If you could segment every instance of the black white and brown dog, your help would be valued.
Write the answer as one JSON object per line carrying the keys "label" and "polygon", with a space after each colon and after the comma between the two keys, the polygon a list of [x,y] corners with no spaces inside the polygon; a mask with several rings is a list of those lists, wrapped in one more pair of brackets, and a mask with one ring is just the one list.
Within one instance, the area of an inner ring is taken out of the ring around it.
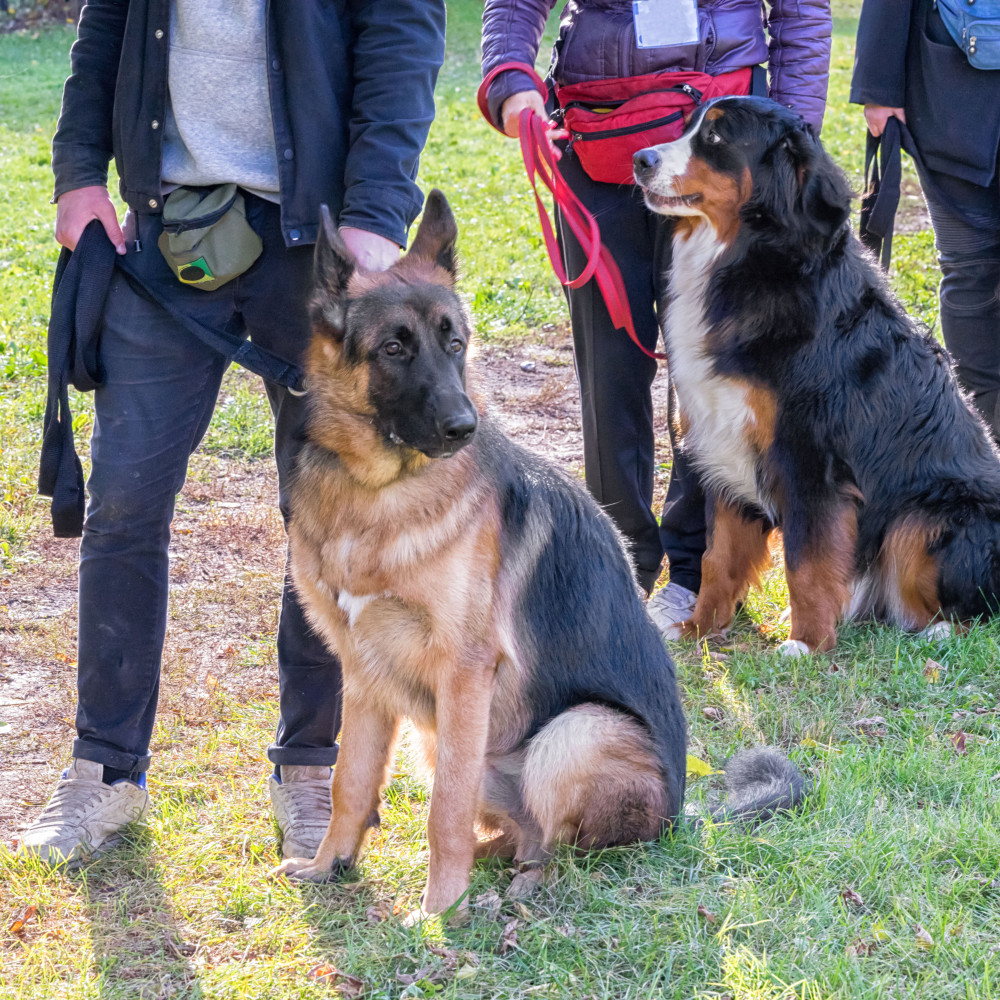
{"label": "black white and brown dog", "polygon": [[728,627],[737,604],[769,563],[768,536],[780,526],[791,607],[791,632],[781,651],[793,654],[832,649],[839,620],[872,615],[908,630],[948,631],[948,621],[965,622],[997,612],[1000,589],[1000,458],[982,422],[975,416],[955,381],[947,353],[906,315],[874,261],[853,234],[848,222],[851,194],[848,182],[811,129],[794,113],[764,98],[724,98],[699,109],[680,139],[636,153],[634,175],[651,210],[676,217],[670,299],[663,324],[684,444],[716,498],[696,612],[678,631],[689,638]]}

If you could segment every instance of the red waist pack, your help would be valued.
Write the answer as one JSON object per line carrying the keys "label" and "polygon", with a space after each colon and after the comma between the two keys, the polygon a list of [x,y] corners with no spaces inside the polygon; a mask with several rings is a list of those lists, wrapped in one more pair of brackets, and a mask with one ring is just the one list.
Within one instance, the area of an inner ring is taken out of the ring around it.
{"label": "red waist pack", "polygon": [[571,135],[570,145],[586,173],[595,181],[620,184],[633,183],[632,156],[641,149],[680,138],[691,111],[704,101],[724,95],[745,95],[750,92],[752,69],[746,68],[717,76],[693,71],[648,74],[641,76],[590,81],[555,88],[558,105],[556,116]]}

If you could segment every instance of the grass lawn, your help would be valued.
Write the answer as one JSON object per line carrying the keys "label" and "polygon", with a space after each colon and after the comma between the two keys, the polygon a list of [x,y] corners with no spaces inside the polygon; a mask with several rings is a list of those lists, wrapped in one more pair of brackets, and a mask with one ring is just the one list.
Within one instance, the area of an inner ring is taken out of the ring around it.
{"label": "grass lawn", "polygon": [[[1000,625],[981,626],[962,637],[931,644],[883,627],[846,628],[836,654],[786,661],[772,654],[786,597],[780,572],[749,604],[725,649],[681,649],[678,658],[693,755],[717,767],[738,747],[760,743],[783,745],[814,782],[806,809],[750,835],[728,828],[681,831],[656,844],[557,861],[552,881],[525,906],[499,900],[510,875],[498,864],[475,871],[473,919],[466,927],[405,929],[392,913],[414,907],[426,872],[427,792],[401,748],[380,830],[359,868],[340,884],[317,887],[270,880],[276,837],[267,803],[265,750],[275,721],[274,643],[274,573],[254,591],[255,568],[242,568],[244,629],[219,652],[220,668],[198,674],[198,690],[185,690],[184,658],[193,643],[215,642],[223,583],[210,572],[196,600],[172,608],[171,635],[184,635],[196,615],[198,631],[172,642],[148,782],[155,804],[149,828],[83,872],[66,876],[16,861],[0,846],[0,996],[4,1000],[306,998],[336,996],[478,998],[705,998],[751,1000],[1000,998]],[[33,496],[44,394],[45,326],[54,254],[48,156],[72,34],[54,30],[0,37],[0,371],[0,586],[7,588],[73,562],[46,563],[47,502]],[[473,97],[478,78],[478,2],[449,3],[449,54],[438,88],[438,115],[422,165],[422,184],[444,189],[460,221],[465,291],[484,339],[525,338],[565,318],[563,300],[547,265],[515,143],[504,142],[479,119]],[[216,420],[192,471],[192,481],[216,502],[225,495],[219,480],[269,452],[267,405],[253,380],[231,371]],[[863,140],[860,110],[846,105],[858,4],[836,3],[834,54],[825,142],[859,186]],[[919,230],[896,236],[894,285],[907,306],[928,325],[937,322],[932,234]],[[7,640],[35,648],[39,662],[71,675],[72,616],[5,625],[0,588],[0,682],[8,680]],[[52,753],[50,776],[69,749],[71,704],[51,693],[56,737],[8,731],[1,685],[0,746],[16,748],[10,767]],[[84,453],[92,416],[87,396],[74,399],[79,448]],[[240,525],[279,549],[282,538],[273,518]],[[689,779],[689,798],[698,802],[718,781],[712,776]]]}

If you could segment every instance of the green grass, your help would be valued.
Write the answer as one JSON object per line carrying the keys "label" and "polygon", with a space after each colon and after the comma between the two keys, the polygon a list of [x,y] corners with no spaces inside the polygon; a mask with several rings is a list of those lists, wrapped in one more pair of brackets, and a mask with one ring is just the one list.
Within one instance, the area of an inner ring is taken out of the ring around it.
{"label": "green grass", "polygon": [[[267,878],[276,856],[262,748],[270,742],[275,716],[273,606],[264,604],[258,633],[234,642],[225,655],[238,673],[259,678],[249,696],[220,669],[217,687],[185,673],[183,655],[171,659],[153,745],[156,762],[149,784],[156,803],[149,829],[81,874],[62,876],[0,854],[0,953],[4,999],[315,998],[339,995],[307,972],[323,962],[361,979],[369,998],[730,998],[734,1000],[956,998],[1000,997],[1000,733],[998,729],[1000,624],[984,626],[959,639],[932,645],[889,629],[846,628],[835,655],[784,661],[771,653],[787,595],[776,572],[737,625],[724,660],[690,648],[677,657],[693,753],[717,766],[740,746],[763,742],[783,745],[815,783],[805,811],[750,834],[727,829],[683,830],[658,844],[557,861],[554,880],[524,909],[504,903],[497,920],[480,906],[468,927],[406,929],[396,919],[376,920],[382,906],[414,907],[426,872],[428,794],[402,751],[388,794],[383,824],[358,870],[337,886],[301,887]],[[0,400],[0,551],[11,561],[43,527],[46,503],[33,496],[43,394],[45,322],[54,257],[47,162],[71,34],[52,30],[0,38],[0,267],[0,366],[5,374]],[[464,0],[450,4],[449,53],[438,91],[439,114],[422,164],[422,182],[447,192],[461,224],[465,290],[484,337],[524,336],[543,323],[566,321],[561,294],[548,269],[516,149],[481,122],[474,107],[479,4]],[[261,457],[271,449],[267,402],[252,379],[233,371],[205,447],[214,455],[197,472],[210,478],[218,459]],[[863,144],[860,110],[846,105],[857,5],[839,4],[825,142],[859,185]],[[895,239],[896,289],[917,316],[934,325],[936,276],[929,232]],[[472,898],[506,886],[509,875],[497,864],[475,870]],[[83,453],[92,413],[87,397],[74,398]],[[19,936],[6,929],[18,911],[29,903],[39,908]],[[689,798],[699,803],[717,779],[691,779]],[[516,918],[517,947],[501,953],[502,928]],[[936,679],[923,674],[928,657],[942,664]],[[884,719],[859,731],[857,719]],[[968,733],[962,753],[951,737]]]}

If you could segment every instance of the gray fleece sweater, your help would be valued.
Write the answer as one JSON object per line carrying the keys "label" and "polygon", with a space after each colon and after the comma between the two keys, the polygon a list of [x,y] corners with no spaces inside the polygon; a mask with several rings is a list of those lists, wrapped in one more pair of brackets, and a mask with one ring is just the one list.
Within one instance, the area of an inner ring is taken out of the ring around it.
{"label": "gray fleece sweater", "polygon": [[169,98],[164,127],[162,179],[165,188],[180,185],[205,186],[232,182],[274,201],[278,201],[278,171],[267,83],[265,0],[171,0],[169,67]]}

